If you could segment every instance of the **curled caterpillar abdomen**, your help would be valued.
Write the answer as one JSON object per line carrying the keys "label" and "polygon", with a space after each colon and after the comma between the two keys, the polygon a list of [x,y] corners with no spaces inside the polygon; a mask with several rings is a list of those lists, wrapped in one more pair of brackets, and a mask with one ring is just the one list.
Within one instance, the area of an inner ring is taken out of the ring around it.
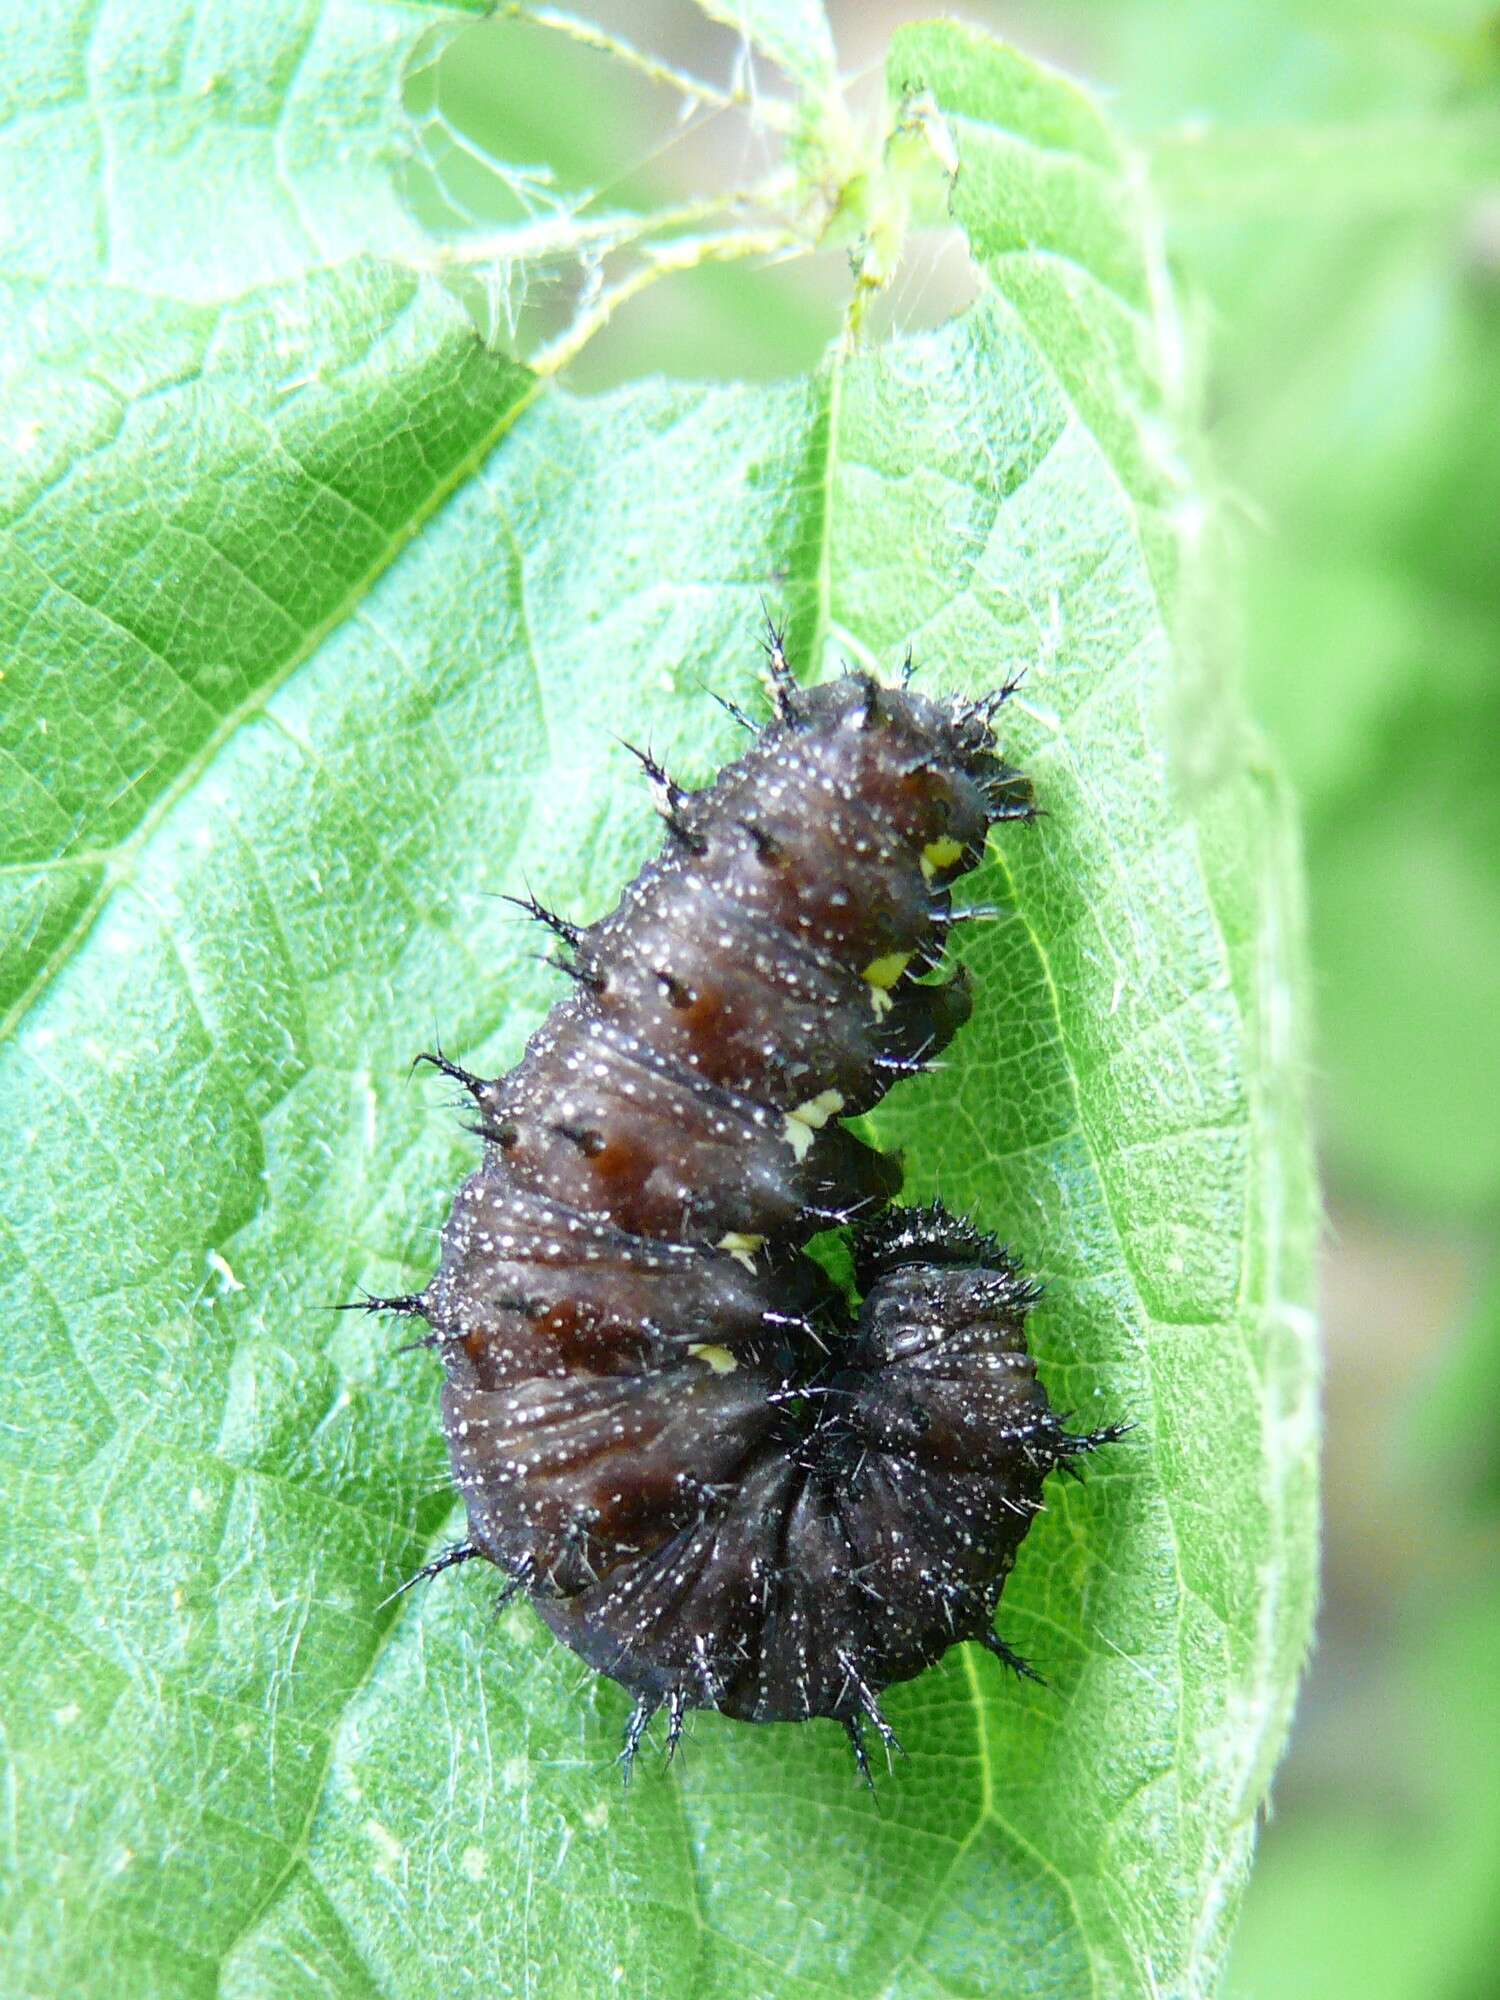
{"label": "curled caterpillar abdomen", "polygon": [[[693,1705],[758,1720],[838,1716],[863,1760],[862,1719],[885,1731],[875,1696],[971,1637],[1016,1663],[990,1627],[995,1605],[1049,1470],[1107,1435],[1072,1436],[1050,1413],[1023,1341],[1030,1291],[996,1244],[939,1210],[889,1211],[901,1168],[841,1125],[942,1049],[970,1012],[967,980],[941,973],[954,881],[979,861],[992,823],[1033,817],[1031,786],[998,755],[990,721],[1001,700],[933,700],[857,674],[804,691],[793,682],[775,633],[770,648],[776,716],[708,789],[687,794],[642,756],[669,838],[607,917],[585,929],[525,902],[564,943],[575,990],[552,1010],[509,1075],[488,1082],[434,1057],[474,1097],[486,1150],[445,1225],[440,1269],[421,1295],[392,1303],[428,1318],[447,1371],[443,1423],[469,1519],[469,1539],[428,1569],[480,1555],[500,1566],[569,1646],[636,1694],[627,1754],[658,1705],[670,1709],[669,1748]],[[818,1230],[855,1223],[858,1312],[800,1247]]]}
{"label": "curled caterpillar abdomen", "polygon": [[[705,1706],[755,1722],[835,1716],[848,1728],[863,1766],[862,1723],[888,1734],[875,1697],[885,1686],[914,1676],[960,1640],[978,1640],[1022,1672],[1027,1668],[993,1633],[995,1608],[1050,1471],[1118,1433],[1070,1433],[1050,1409],[1024,1342],[1024,1318],[1036,1294],[1000,1248],[934,1208],[891,1212],[860,1240],[861,1263],[874,1277],[854,1323],[833,1324],[825,1353],[754,1371],[753,1390],[775,1414],[772,1423],[736,1435],[736,1466],[724,1489],[650,1553],[624,1557],[596,1582],[536,1606],[554,1633],[637,1695],[636,1727],[665,1703],[674,1738],[687,1708]],[[921,1262],[900,1242],[917,1224]],[[643,1400],[672,1392],[655,1377]]]}

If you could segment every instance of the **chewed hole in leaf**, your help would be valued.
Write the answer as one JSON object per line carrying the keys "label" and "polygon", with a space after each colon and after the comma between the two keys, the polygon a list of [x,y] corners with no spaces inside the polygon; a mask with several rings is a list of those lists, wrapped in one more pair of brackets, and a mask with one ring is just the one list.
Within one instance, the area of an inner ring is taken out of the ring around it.
{"label": "chewed hole in leaf", "polygon": [[650,372],[703,380],[767,379],[814,366],[851,320],[871,339],[942,323],[973,300],[976,282],[963,233],[941,224],[952,141],[922,107],[888,106],[874,71],[799,99],[787,79],[734,36],[709,24],[668,60],[619,9],[595,6],[585,15],[546,10],[426,35],[406,73],[404,101],[415,139],[400,169],[402,195],[433,244],[429,261],[462,300],[487,346],[551,373],[566,363],[577,387],[598,389]]}
{"label": "chewed hole in leaf", "polygon": [[539,18],[494,18],[458,31],[436,30],[423,39],[407,72],[404,96],[416,143],[403,168],[403,191],[489,345],[531,359],[596,310],[605,293],[625,282],[651,284],[657,265],[742,254],[740,238],[750,231],[768,255],[797,243],[785,204],[794,180],[785,162],[783,134],[794,112],[787,84],[774,70],[750,74],[736,38],[710,27],[698,69],[653,52],[640,30],[597,6],[571,14],[539,9]]}

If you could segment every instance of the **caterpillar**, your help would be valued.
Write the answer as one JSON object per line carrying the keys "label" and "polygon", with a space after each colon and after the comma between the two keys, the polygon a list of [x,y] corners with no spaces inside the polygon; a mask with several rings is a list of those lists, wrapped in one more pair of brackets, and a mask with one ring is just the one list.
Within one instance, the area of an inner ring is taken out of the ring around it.
{"label": "caterpillar", "polygon": [[[995,1608],[1050,1473],[1123,1434],[1120,1426],[1076,1433],[1049,1406],[1024,1337],[1036,1291],[997,1242],[941,1207],[894,1208],[902,1167],[846,1128],[896,1082],[929,1066],[971,1013],[970,982],[944,958],[953,926],[988,912],[954,906],[951,886],[980,861],[992,825],[1036,817],[1032,783],[999,755],[993,723],[1013,684],[978,700],[930,698],[866,672],[803,688],[772,625],[767,645],[772,715],[762,726],[725,702],[755,741],[704,790],[687,792],[638,750],[667,840],[600,921],[578,927],[530,897],[512,899],[557,939],[571,984],[505,1077],[482,1079],[440,1052],[423,1056],[471,1097],[485,1151],[447,1217],[438,1269],[421,1293],[354,1303],[423,1317],[444,1366],[443,1427],[469,1530],[411,1582],[479,1557],[497,1566],[560,1640],[634,1696],[621,1756],[627,1778],[648,1722],[665,1707],[669,1759],[695,1707],[758,1722],[836,1718],[868,1782],[867,1730],[897,1748],[878,1696],[964,1640],[978,1640],[1018,1674],[1033,1671],[994,1631]],[[848,1230],[857,1304],[804,1248],[828,1228]]]}

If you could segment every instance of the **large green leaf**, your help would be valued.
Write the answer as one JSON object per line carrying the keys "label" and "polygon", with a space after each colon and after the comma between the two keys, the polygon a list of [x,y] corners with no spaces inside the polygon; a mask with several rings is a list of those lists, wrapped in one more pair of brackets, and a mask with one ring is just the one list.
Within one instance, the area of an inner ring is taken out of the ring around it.
{"label": "large green leaf", "polygon": [[[1297,1070],[1295,867],[1280,796],[1248,745],[1222,661],[1201,644],[1206,514],[1182,473],[1170,303],[1128,162],[1081,93],[982,37],[945,25],[900,36],[890,78],[950,126],[981,297],[960,321],[767,390],[644,384],[583,401],[485,353],[446,294],[410,270],[383,163],[400,147],[399,79],[434,11],[271,0],[256,8],[136,8],[111,36],[33,9],[7,87],[71,133],[16,269],[4,342],[18,470],[4,497],[6,911],[4,1297],[16,1351],[4,1385],[8,1986],[31,1995],[1206,1993],[1216,1977],[1305,1644],[1311,1599],[1313,1482],[1307,1300],[1311,1200]],[[512,1061],[554,990],[492,892],[525,881],[586,917],[605,909],[654,836],[613,734],[641,732],[690,780],[731,750],[732,727],[698,684],[753,702],[759,594],[784,607],[805,670],[915,651],[929,686],[985,687],[1026,666],[1008,741],[1036,777],[1049,817],[1004,841],[991,887],[1010,912],[971,952],[982,1003],[948,1070],[893,1102],[882,1128],[907,1147],[913,1191],[941,1190],[1005,1233],[1050,1286],[1035,1338],[1057,1400],[1140,1426],[1083,1487],[1056,1491],[1006,1594],[1004,1626],[1053,1683],[1019,1691],[964,1649],[889,1704],[912,1753],[870,1804],[831,1725],[754,1730],[704,1717],[679,1764],[622,1794],[609,1769],[623,1704],[516,1608],[497,1626],[475,1577],[381,1602],[457,1521],[435,1423],[436,1369],[384,1329],[319,1310],[354,1287],[418,1278],[472,1146],[405,1064],[432,1037],[482,1065]],[[172,158],[199,213],[236,198],[206,284],[172,215],[154,283],[111,246],[147,240]],[[325,179],[337,232],[262,258],[239,138],[269,201]],[[311,55],[336,31],[379,48],[382,84],[304,116]],[[107,103],[154,135],[139,174],[84,141]],[[302,133],[304,154],[280,175],[266,127]],[[367,190],[374,261],[352,257]]]}

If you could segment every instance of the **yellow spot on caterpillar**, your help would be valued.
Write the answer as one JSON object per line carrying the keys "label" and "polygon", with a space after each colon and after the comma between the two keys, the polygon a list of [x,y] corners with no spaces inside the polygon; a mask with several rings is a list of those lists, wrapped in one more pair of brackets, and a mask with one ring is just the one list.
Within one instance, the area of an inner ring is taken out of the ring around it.
{"label": "yellow spot on caterpillar", "polygon": [[833,1089],[828,1089],[787,1112],[784,1116],[782,1136],[789,1145],[799,1163],[805,1158],[816,1132],[822,1129],[830,1119],[842,1110],[845,1101],[841,1093]]}
{"label": "yellow spot on caterpillar", "polygon": [[896,952],[875,959],[863,970],[862,977],[870,984],[872,1009],[877,1020],[883,1019],[893,1006],[888,991],[899,980],[913,954]]}
{"label": "yellow spot on caterpillar", "polygon": [[911,952],[893,952],[874,960],[864,968],[861,976],[874,988],[886,990],[894,986],[905,970],[912,956]]}
{"label": "yellow spot on caterpillar", "polygon": [[964,851],[962,844],[951,837],[942,837],[930,843],[921,852],[920,863],[924,877],[929,881],[939,872],[950,868],[962,858]]}
{"label": "yellow spot on caterpillar", "polygon": [[736,1357],[725,1347],[710,1343],[691,1343],[687,1350],[690,1355],[706,1364],[714,1375],[725,1375],[736,1370],[739,1364]]}
{"label": "yellow spot on caterpillar", "polygon": [[754,1253],[761,1248],[765,1240],[764,1235],[730,1231],[720,1238],[716,1247],[725,1250],[749,1271],[754,1272]]}

